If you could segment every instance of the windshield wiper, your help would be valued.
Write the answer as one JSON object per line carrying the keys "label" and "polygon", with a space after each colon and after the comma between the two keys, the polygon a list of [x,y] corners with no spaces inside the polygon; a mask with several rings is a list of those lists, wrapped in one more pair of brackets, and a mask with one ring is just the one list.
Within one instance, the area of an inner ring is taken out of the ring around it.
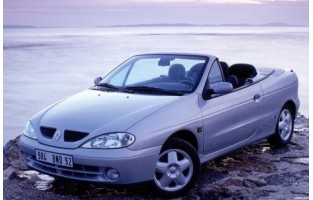
{"label": "windshield wiper", "polygon": [[172,91],[159,88],[152,87],[146,86],[131,86],[129,87],[124,88],[126,89],[134,91],[153,93],[160,94],[177,95],[181,96],[185,94],[182,92],[176,91]]}
{"label": "windshield wiper", "polygon": [[128,92],[134,92],[130,90],[130,89],[118,87],[108,83],[100,83],[97,85],[96,86],[104,87],[115,90],[119,91]]}

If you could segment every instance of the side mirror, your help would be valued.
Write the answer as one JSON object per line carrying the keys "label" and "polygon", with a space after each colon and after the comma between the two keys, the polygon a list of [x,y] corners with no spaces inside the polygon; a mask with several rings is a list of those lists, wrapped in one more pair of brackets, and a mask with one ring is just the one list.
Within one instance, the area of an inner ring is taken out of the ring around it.
{"label": "side mirror", "polygon": [[233,87],[231,83],[225,82],[218,82],[220,83],[216,83],[211,86],[213,88],[207,89],[205,89],[202,96],[204,97],[202,98],[206,100],[210,99],[212,94],[225,94],[229,93],[233,91]]}
{"label": "side mirror", "polygon": [[102,77],[98,77],[94,79],[94,84],[96,85],[100,85],[98,84],[102,81]]}
{"label": "side mirror", "polygon": [[226,94],[232,92],[233,88],[232,84],[227,82],[220,82],[215,84],[214,83],[212,90],[213,88],[214,94]]}

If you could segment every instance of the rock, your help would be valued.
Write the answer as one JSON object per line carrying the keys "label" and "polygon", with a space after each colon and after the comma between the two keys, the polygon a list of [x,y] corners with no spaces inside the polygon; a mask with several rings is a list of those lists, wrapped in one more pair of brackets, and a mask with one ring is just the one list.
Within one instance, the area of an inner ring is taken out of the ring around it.
{"label": "rock", "polygon": [[250,179],[246,179],[243,181],[243,185],[246,187],[251,188],[257,187],[261,187],[266,185],[266,181],[262,180],[254,180]]}
{"label": "rock", "polygon": [[187,194],[189,195],[185,196],[186,197],[182,199],[185,199],[188,200],[186,199],[191,200],[201,200],[201,198],[196,194]]}
{"label": "rock", "polygon": [[3,172],[3,176],[4,180],[10,179],[8,178],[10,177],[13,172],[14,174],[14,172],[16,169],[11,166],[7,167]]}
{"label": "rock", "polygon": [[8,178],[11,180],[14,179],[25,180],[28,178],[22,175],[21,176],[21,172],[17,170],[15,170],[15,172],[14,170]]}
{"label": "rock", "polygon": [[309,165],[309,158],[307,157],[283,157],[279,159],[282,161],[287,161],[285,162],[295,163],[295,164],[297,163],[307,165]]}
{"label": "rock", "polygon": [[27,179],[27,177],[23,176],[22,172],[20,170],[13,168],[15,167],[10,166],[3,171],[3,176],[4,180],[10,180],[14,179],[23,180]]}
{"label": "rock", "polygon": [[199,183],[203,183],[208,184],[218,181],[226,177],[227,177],[227,173],[224,172],[219,170],[212,166],[208,165],[206,165],[206,166],[202,168],[201,173],[199,180]]}
{"label": "rock", "polygon": [[[276,171],[276,167],[274,163],[267,159],[265,159],[261,157],[256,154],[252,155],[247,155],[247,152],[254,148],[257,148],[252,146],[250,150],[249,147],[246,147],[237,151],[236,151],[225,158],[220,158],[219,162],[215,162],[215,165],[221,169],[225,170],[223,171],[227,171],[240,170],[244,175],[244,172],[253,172],[251,171],[263,172],[268,173]],[[253,162],[250,161],[255,161]]]}
{"label": "rock", "polygon": [[304,177],[302,176],[309,176],[309,170],[301,170],[303,171],[291,172],[287,172],[279,174],[274,174],[269,176],[265,178],[265,182],[266,181],[268,185],[277,185],[290,186],[294,183],[295,183],[300,179]]}
{"label": "rock", "polygon": [[19,148],[18,144],[20,137],[19,135],[18,137],[14,139],[9,141],[4,147],[3,154],[3,168],[4,170],[11,166],[17,169],[23,170],[27,170],[29,168],[27,167],[21,152]]}
{"label": "rock", "polygon": [[208,190],[202,190],[201,193],[200,198],[202,199],[211,200],[215,199],[214,200],[218,199],[217,200],[221,199],[220,200],[231,197],[232,195],[231,191],[226,188],[222,187],[213,186]]}
{"label": "rock", "polygon": [[233,178],[228,178],[228,180],[227,178],[223,184],[223,186],[229,187],[227,186],[242,186],[242,182],[243,184],[242,180],[237,179]]}

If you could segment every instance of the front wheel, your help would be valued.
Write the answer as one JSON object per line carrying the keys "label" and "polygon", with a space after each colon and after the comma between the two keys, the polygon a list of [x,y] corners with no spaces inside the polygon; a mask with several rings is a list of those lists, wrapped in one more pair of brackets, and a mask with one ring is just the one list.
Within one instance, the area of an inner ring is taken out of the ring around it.
{"label": "front wheel", "polygon": [[175,138],[168,141],[163,147],[158,160],[156,167],[154,178],[152,185],[157,195],[168,198],[172,198],[180,196],[185,194],[192,188],[196,181],[200,172],[200,163],[198,155],[196,151],[192,145],[181,139]]}
{"label": "front wheel", "polygon": [[291,108],[289,106],[285,106],[281,111],[279,117],[276,127],[276,129],[275,134],[269,137],[268,140],[269,141],[271,145],[278,146],[283,146],[287,145],[290,141],[292,137],[293,133],[294,123],[294,115]]}

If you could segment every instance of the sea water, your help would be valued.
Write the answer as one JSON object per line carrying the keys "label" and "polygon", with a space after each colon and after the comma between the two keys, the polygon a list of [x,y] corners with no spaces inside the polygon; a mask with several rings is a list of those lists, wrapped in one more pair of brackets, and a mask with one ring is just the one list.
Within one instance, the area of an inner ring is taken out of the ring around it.
{"label": "sea water", "polygon": [[22,133],[25,124],[31,116],[45,107],[55,102],[92,86],[95,77],[105,75],[126,59],[134,54],[158,52],[178,52],[201,53],[215,55],[222,61],[226,62],[230,65],[236,63],[250,63],[257,67],[272,67],[288,69],[293,69],[299,77],[299,94],[301,102],[300,112],[308,117],[309,99],[309,32],[307,27],[100,27],[98,28],[38,28],[4,29],[3,63],[4,67],[4,144]]}

